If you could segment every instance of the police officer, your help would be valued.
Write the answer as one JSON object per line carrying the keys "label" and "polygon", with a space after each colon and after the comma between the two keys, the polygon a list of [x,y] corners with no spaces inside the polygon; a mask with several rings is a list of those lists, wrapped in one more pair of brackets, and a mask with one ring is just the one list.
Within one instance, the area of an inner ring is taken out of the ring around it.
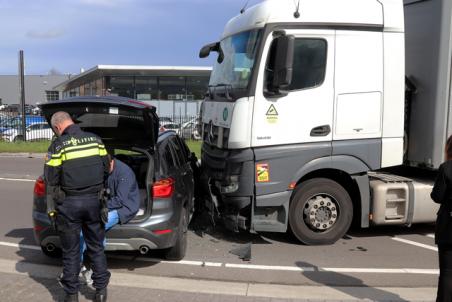
{"label": "police officer", "polygon": [[[93,134],[82,131],[79,126],[74,123],[67,112],[56,112],[51,119],[51,125],[58,137],[51,144],[45,165],[44,172],[47,183],[48,212],[50,217],[55,224],[60,238],[63,254],[63,273],[60,281],[66,294],[64,301],[78,301],[80,262],[80,232],[83,232],[87,247],[87,251],[93,271],[93,285],[96,289],[95,301],[107,301],[107,287],[110,276],[107,266],[103,243],[105,236],[105,230],[101,218],[102,207],[99,197],[109,173],[109,164],[105,147],[99,137]],[[56,203],[54,209],[52,205],[52,201]]]}

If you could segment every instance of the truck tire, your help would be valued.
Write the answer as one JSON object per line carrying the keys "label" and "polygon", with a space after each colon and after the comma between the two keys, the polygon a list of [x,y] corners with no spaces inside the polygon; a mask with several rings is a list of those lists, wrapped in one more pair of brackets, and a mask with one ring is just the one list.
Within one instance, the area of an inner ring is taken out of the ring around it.
{"label": "truck tire", "polygon": [[188,215],[187,210],[183,206],[181,214],[181,220],[175,244],[174,246],[166,250],[165,258],[169,260],[173,260],[177,261],[182,260],[185,256],[187,248],[187,244],[188,220]]}
{"label": "truck tire", "polygon": [[303,182],[296,188],[291,201],[289,212],[289,224],[292,231],[296,238],[306,245],[321,245],[332,244],[344,236],[350,227],[353,217],[353,205],[349,194],[341,185],[332,180],[324,178],[315,178]]}

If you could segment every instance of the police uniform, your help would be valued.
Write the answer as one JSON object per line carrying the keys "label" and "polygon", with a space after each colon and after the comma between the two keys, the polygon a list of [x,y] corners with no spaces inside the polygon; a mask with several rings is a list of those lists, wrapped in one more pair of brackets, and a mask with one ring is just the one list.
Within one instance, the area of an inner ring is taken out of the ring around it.
{"label": "police uniform", "polygon": [[55,139],[50,146],[45,165],[44,172],[48,191],[56,197],[58,191],[63,192],[57,200],[56,211],[56,224],[61,243],[63,254],[63,275],[60,281],[65,291],[69,295],[77,294],[79,289],[79,282],[78,277],[80,270],[80,232],[83,231],[87,247],[87,251],[93,271],[92,278],[94,287],[99,290],[106,288],[109,282],[110,274],[107,269],[106,258],[104,252],[103,243],[105,236],[105,229],[100,217],[101,205],[99,199],[99,194],[109,173],[109,162],[105,147],[99,137],[93,134],[82,131],[78,125],[73,124],[65,129],[61,136]]}

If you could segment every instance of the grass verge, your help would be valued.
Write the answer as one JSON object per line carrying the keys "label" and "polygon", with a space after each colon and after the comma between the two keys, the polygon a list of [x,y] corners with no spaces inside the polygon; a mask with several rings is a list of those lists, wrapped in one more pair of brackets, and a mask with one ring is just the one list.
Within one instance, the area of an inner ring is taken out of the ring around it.
{"label": "grass verge", "polygon": [[[21,142],[13,143],[0,141],[0,153],[46,153],[48,148],[50,144],[50,141],[28,142]],[[195,141],[187,140],[186,142],[191,151],[195,153],[198,158],[200,158],[201,152],[201,141]]]}
{"label": "grass verge", "polygon": [[186,140],[187,145],[191,151],[195,153],[198,159],[202,158],[201,157],[201,149],[202,141],[198,141]]}
{"label": "grass verge", "polygon": [[0,153],[46,153],[48,148],[50,144],[50,141],[28,142],[18,142],[12,143],[8,142],[0,141]]}

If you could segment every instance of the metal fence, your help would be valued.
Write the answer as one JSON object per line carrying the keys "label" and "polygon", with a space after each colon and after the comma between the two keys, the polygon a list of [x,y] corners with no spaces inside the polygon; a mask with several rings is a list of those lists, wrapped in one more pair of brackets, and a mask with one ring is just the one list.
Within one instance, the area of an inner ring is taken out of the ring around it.
{"label": "metal fence", "polygon": [[47,123],[44,117],[39,115],[35,115],[30,112],[29,114],[25,113],[25,133],[24,131],[22,114],[13,110],[0,110],[0,140],[10,142],[25,141],[51,140],[53,136],[53,132]]}
{"label": "metal fence", "polygon": [[172,130],[174,131],[183,138],[187,140],[201,140],[201,136],[200,132],[198,128],[198,124],[199,116],[159,116],[160,122],[160,131],[168,130]]}
{"label": "metal fence", "polygon": [[[22,125],[23,121],[22,116],[19,112],[8,110],[0,110],[0,141],[12,142],[25,141],[51,140],[54,134],[44,117],[38,114],[26,113],[25,116],[25,134]],[[160,116],[160,131],[173,130],[182,137],[187,140],[200,140],[201,136],[198,129],[198,116]]]}

